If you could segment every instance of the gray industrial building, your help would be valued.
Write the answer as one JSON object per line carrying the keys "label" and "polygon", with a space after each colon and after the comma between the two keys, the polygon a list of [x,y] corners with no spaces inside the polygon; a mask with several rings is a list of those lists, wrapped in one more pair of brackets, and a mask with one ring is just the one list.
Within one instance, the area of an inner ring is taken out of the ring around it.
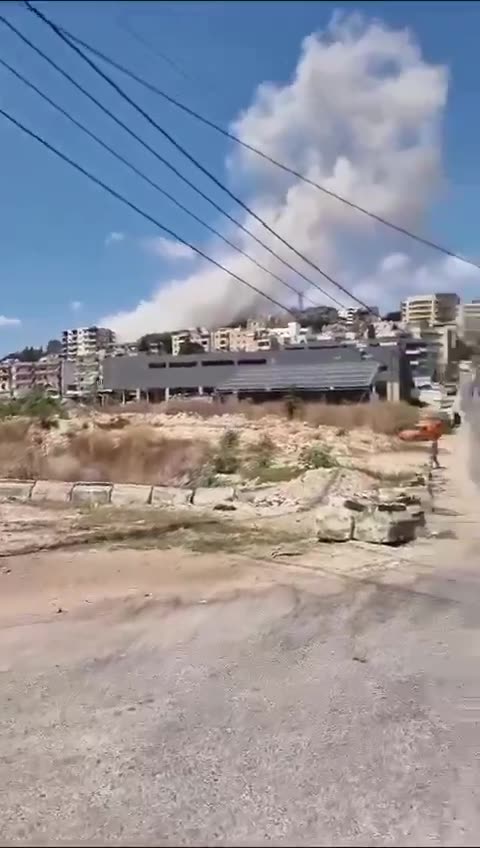
{"label": "gray industrial building", "polygon": [[324,344],[320,345],[252,353],[229,353],[225,352],[172,356],[140,354],[132,357],[108,357],[103,360],[101,393],[122,400],[143,399],[155,402],[186,395],[205,395],[249,397],[258,400],[285,395],[293,390],[303,397],[338,401],[366,399],[372,395],[391,400],[409,397],[412,382],[407,360],[399,345],[384,347],[377,344],[369,344],[363,349],[347,344]]}

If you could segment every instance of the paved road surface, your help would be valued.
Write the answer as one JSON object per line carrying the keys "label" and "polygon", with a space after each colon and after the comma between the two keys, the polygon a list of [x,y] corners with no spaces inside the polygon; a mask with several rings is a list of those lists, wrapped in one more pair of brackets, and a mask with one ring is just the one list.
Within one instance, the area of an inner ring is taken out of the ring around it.
{"label": "paved road surface", "polygon": [[[480,624],[479,541],[467,511],[462,518],[468,539],[461,547],[465,562],[439,561],[437,573],[400,587],[371,583],[339,583],[334,592],[323,594],[322,577],[242,592],[231,599],[181,605],[150,602],[128,613],[109,610],[88,619],[58,616],[53,623],[3,628],[0,653],[2,742],[0,763],[2,844],[265,845],[477,845],[480,828],[480,700]],[[445,551],[460,551],[454,540],[445,541]]]}

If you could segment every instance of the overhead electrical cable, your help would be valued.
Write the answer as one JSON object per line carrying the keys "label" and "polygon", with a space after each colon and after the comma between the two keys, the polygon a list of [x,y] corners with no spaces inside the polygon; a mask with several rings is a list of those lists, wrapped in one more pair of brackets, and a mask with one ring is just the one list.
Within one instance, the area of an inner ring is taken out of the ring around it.
{"label": "overhead electrical cable", "polygon": [[154,217],[97,177],[46,140],[32,130],[28,128],[6,110],[0,107],[0,114],[12,124],[86,177],[92,182],[103,189],[112,196],[153,224],[163,232],[170,236],[237,281],[254,291],[259,295],[284,311],[296,316],[292,309],[261,290],[232,271],[168,227],[162,224]]}
{"label": "overhead electrical cable", "polygon": [[92,139],[152,187],[167,198],[189,216],[222,240],[230,247],[254,263],[258,268],[272,277],[297,295],[302,297],[314,307],[319,305],[305,296],[292,285],[275,274],[260,263],[253,257],[228,239],[181,203],[172,195],[104,141],[95,133],[79,121],[38,87],[2,58],[0,58],[0,65],[5,68],[24,84],[35,92],[45,101],[84,133]]}
{"label": "overhead electrical cable", "polygon": [[39,55],[78,90],[146,149],[158,160],[220,213],[252,238],[280,262],[343,309],[344,305],[337,298],[304,273],[300,271],[278,254],[244,225],[200,189],[169,161],[143,139],[107,107],[79,83],[66,71],[26,36],[6,18],[0,14],[0,21],[35,52]]}
{"label": "overhead electrical cable", "polygon": [[199,160],[177,141],[175,137],[154,120],[149,113],[140,106],[107,74],[74,43],[63,33],[61,29],[27,0],[26,1],[27,8],[46,24],[65,43],[78,55],[134,109],[151,125],[161,133],[169,142],[218,187],[239,205],[272,235],[338,289],[367,310],[370,308],[352,292],[328,274],[307,256],[276,231],[249,206],[203,165]]}

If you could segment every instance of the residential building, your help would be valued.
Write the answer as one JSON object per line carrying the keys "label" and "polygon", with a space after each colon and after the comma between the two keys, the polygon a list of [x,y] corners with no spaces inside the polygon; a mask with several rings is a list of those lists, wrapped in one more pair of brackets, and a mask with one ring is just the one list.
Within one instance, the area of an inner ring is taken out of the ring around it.
{"label": "residential building", "polygon": [[10,365],[10,391],[12,397],[19,397],[33,390],[35,386],[35,362],[22,362],[17,360],[13,360]]}
{"label": "residential building", "polygon": [[285,326],[274,326],[268,327],[255,322],[250,322],[246,327],[242,326],[218,328],[210,333],[210,350],[238,352],[242,351],[251,352],[275,349],[293,344],[305,344],[309,341],[317,338],[309,328],[302,327],[299,322],[290,322]]}
{"label": "residential building", "polygon": [[418,358],[414,355],[412,363],[413,370],[423,375],[440,379],[445,377],[457,363],[459,358],[458,336],[456,324],[429,327],[421,326],[411,326],[411,333],[413,337],[410,343],[418,348]]}
{"label": "residential building", "polygon": [[111,329],[94,326],[69,329],[62,332],[62,358],[72,361],[77,357],[91,356],[102,350],[109,350],[115,343],[115,334]]}
{"label": "residential building", "polygon": [[338,311],[338,318],[342,321],[349,325],[354,324],[357,319],[366,319],[370,317],[379,315],[379,310],[377,306],[368,307],[368,309],[360,306],[355,307],[351,306],[351,307],[340,308]]}
{"label": "residential building", "polygon": [[102,387],[103,363],[109,359],[121,361],[131,357],[102,357],[101,352],[99,354],[90,356],[78,356],[74,359],[64,360],[62,364],[61,383],[61,390],[62,394],[68,397],[90,399],[97,396]]}
{"label": "residential building", "polygon": [[460,336],[466,344],[477,345],[480,341],[480,300],[473,300],[472,302],[463,304],[459,307],[457,323],[458,323],[458,331]]}
{"label": "residential building", "polygon": [[11,371],[10,364],[3,360],[0,364],[0,395],[6,395],[10,396],[11,388]]}
{"label": "residential building", "polygon": [[16,398],[35,390],[56,394],[60,394],[60,359],[56,356],[46,356],[35,362],[26,362],[14,359],[5,360],[0,365],[0,394]]}
{"label": "residential building", "polygon": [[434,293],[432,294],[417,295],[406,298],[401,305],[401,315],[403,323],[409,325],[419,325],[432,327],[439,324],[446,324],[455,323],[457,316],[457,311],[460,300],[457,294],[453,293]]}
{"label": "residential building", "polygon": [[[122,343],[116,342],[109,351],[108,350],[109,355],[118,356],[130,356],[138,354],[138,342],[126,342]],[[157,353],[161,351],[156,350]]]}
{"label": "residential building", "polygon": [[179,355],[183,344],[187,342],[194,343],[200,345],[206,353],[210,350],[210,332],[204,328],[193,328],[180,331],[172,334],[172,355],[176,356]]}
{"label": "residential building", "polygon": [[47,355],[34,363],[34,388],[49,394],[60,394],[61,384],[60,374],[61,364],[60,357],[55,355]]}

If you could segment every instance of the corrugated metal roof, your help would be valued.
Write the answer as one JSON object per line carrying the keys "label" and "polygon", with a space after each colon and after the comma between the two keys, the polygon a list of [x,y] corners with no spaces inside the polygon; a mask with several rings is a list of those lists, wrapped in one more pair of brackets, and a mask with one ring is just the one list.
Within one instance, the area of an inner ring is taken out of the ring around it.
{"label": "corrugated metal roof", "polygon": [[344,362],[289,365],[273,365],[250,367],[239,367],[235,373],[218,386],[218,392],[247,391],[265,391],[286,390],[293,388],[315,391],[343,390],[369,388],[374,381],[379,369],[379,364],[371,361]]}

